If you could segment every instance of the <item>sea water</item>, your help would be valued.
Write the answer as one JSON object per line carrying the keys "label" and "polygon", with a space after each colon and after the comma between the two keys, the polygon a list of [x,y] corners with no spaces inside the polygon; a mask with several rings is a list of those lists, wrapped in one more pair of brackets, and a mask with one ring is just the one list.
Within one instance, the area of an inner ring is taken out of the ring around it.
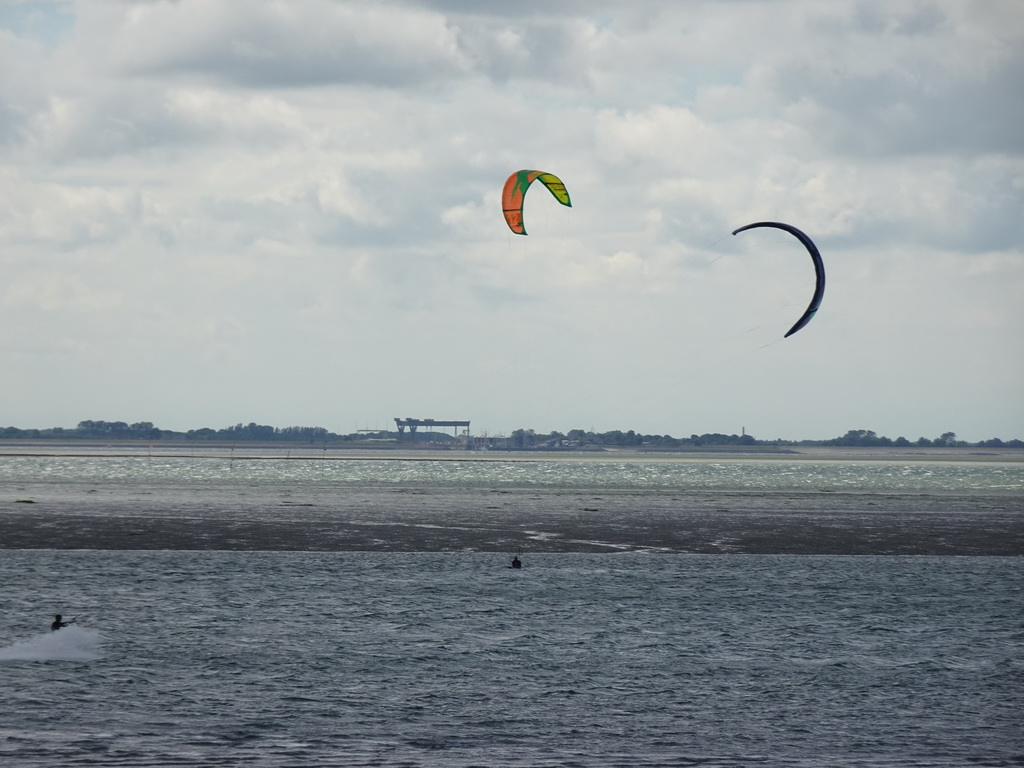
{"label": "sea water", "polygon": [[[1024,764],[1024,619],[1021,612],[1024,562],[1020,557],[705,555],[635,551],[523,553],[524,568],[511,570],[507,552],[452,551],[384,552],[177,551],[6,549],[0,556],[0,760],[11,766],[794,766],[1011,766]],[[444,485],[491,487],[505,476],[493,465],[450,466],[427,477],[419,461],[374,469],[340,462],[337,471],[308,462],[203,463],[189,476],[181,460],[165,471],[144,460],[62,459],[34,475],[22,469],[4,488],[39,500],[124,486],[141,508],[180,493],[182,479],[224,490],[238,503],[292,486],[375,482],[443,495]],[[912,497],[971,493],[1018,510],[1019,467],[885,467],[885,483],[871,467],[774,464],[759,487],[784,507],[796,485],[875,487],[881,505],[901,482]],[[655,485],[690,482],[707,489],[754,482],[724,463],[721,469],[630,465],[604,484],[626,487],[666,473]],[[590,488],[603,480],[572,479],[594,469],[515,463],[514,495],[531,486]],[[75,623],[55,633],[47,626],[58,611]]]}
{"label": "sea water", "polygon": [[0,456],[0,483],[33,487],[37,483],[75,488],[103,485],[144,489],[247,486],[255,488],[288,484],[291,488],[330,486],[337,488],[379,487],[621,489],[743,490],[773,492],[820,490],[888,493],[1007,492],[1024,495],[1024,461],[869,461],[757,459],[690,460],[671,457],[636,457],[619,459],[605,455],[570,455],[560,458],[521,460],[521,454],[464,454],[433,459],[427,453],[414,459],[372,458],[338,458],[338,453],[300,460],[282,458],[280,450],[271,457],[257,458],[212,457],[181,452],[130,456]]}

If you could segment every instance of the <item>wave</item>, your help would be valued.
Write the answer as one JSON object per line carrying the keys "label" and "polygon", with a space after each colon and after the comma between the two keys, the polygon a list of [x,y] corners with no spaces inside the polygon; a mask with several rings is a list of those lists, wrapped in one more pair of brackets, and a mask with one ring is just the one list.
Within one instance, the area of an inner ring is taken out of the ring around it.
{"label": "wave", "polygon": [[48,661],[52,660],[71,661],[89,661],[99,658],[102,654],[100,648],[102,637],[96,630],[72,625],[54,632],[50,632],[16,642],[0,649],[0,661]]}

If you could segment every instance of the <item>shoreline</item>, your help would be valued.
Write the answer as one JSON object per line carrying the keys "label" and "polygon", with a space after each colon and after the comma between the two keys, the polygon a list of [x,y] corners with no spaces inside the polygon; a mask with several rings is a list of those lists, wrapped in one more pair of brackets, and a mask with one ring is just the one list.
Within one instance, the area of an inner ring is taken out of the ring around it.
{"label": "shoreline", "polygon": [[591,451],[512,451],[452,449],[426,446],[419,448],[396,448],[270,443],[197,443],[181,441],[94,441],[0,440],[0,457],[133,458],[213,458],[241,460],[313,460],[336,461],[368,460],[381,461],[495,461],[516,462],[591,461],[696,462],[715,461],[968,462],[1024,463],[1024,449],[1017,448],[788,446],[703,448],[684,450],[647,450],[640,448],[613,448]]}

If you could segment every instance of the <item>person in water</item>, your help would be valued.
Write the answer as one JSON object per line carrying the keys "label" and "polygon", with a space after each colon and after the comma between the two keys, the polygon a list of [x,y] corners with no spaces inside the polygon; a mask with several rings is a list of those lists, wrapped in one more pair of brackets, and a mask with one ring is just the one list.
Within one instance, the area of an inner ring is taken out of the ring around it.
{"label": "person in water", "polygon": [[55,619],[51,625],[51,631],[56,631],[63,627],[68,626],[69,622],[63,622],[61,614],[56,614]]}
{"label": "person in water", "polygon": [[521,562],[517,555],[515,555],[512,560],[511,565],[512,568],[521,568],[522,566]]}

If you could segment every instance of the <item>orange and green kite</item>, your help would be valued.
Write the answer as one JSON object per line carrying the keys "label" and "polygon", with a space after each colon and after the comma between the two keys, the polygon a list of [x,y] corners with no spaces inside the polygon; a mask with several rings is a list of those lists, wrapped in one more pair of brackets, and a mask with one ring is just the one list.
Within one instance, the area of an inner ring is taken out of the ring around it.
{"label": "orange and green kite", "polygon": [[502,205],[504,216],[509,227],[516,234],[527,235],[523,220],[523,207],[526,191],[535,180],[539,180],[561,204],[571,207],[571,202],[565,186],[557,176],[546,172],[534,170],[519,170],[508,177],[505,183],[502,195]]}

